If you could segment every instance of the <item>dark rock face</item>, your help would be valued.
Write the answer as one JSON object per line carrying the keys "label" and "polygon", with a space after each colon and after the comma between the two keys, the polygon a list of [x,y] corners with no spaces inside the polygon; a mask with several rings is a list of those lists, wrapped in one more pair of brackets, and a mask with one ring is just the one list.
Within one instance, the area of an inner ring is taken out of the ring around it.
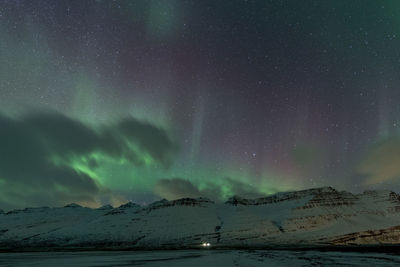
{"label": "dark rock face", "polygon": [[105,205],[101,207],[96,210],[110,210],[114,208],[110,205]]}
{"label": "dark rock face", "polygon": [[191,198],[181,198],[183,199],[179,199],[171,201],[170,204],[173,206],[179,205],[186,206],[200,206],[205,203],[214,203],[214,202],[206,198],[199,198],[195,199]]}
{"label": "dark rock face", "polygon": [[214,202],[206,198],[196,198],[198,199],[190,198],[184,198],[180,199],[169,201],[165,199],[160,200],[153,203],[147,206],[142,209],[144,211],[150,212],[150,211],[162,208],[170,207],[175,206],[202,206],[207,203],[213,204]]}
{"label": "dark rock face", "polygon": [[134,203],[130,202],[129,202],[125,204],[124,204],[117,208],[122,209],[126,209],[140,207],[140,206]]}
{"label": "dark rock face", "polygon": [[358,197],[350,193],[346,192],[339,192],[335,190],[336,191],[328,192],[319,192],[315,194],[314,195],[312,199],[305,205],[297,208],[298,209],[308,209],[316,207],[326,207],[345,206],[354,205],[355,203],[358,199]]}
{"label": "dark rock face", "polygon": [[75,203],[70,203],[72,204],[67,204],[67,205],[63,207],[65,208],[81,208],[83,207]]}
{"label": "dark rock face", "polygon": [[400,244],[400,226],[390,227],[390,228],[375,230],[370,230],[359,232],[352,233],[337,237],[333,238],[334,239],[327,240],[327,243],[334,245],[349,245],[372,244]]}
{"label": "dark rock face", "polygon": [[[131,202],[129,202],[127,203],[122,205],[117,208],[113,209],[112,206],[108,205],[109,207],[104,208],[101,210],[110,210],[110,211],[105,214],[106,215],[112,215],[121,214],[125,214],[127,210],[136,210],[141,208],[141,206]],[[111,211],[110,208],[110,206],[111,207]]]}
{"label": "dark rock face", "polygon": [[307,196],[323,196],[327,194],[331,194],[334,195],[338,193],[336,190],[331,187],[321,187],[323,188],[318,188],[299,191],[279,193],[272,196],[265,197],[254,199],[247,199],[235,196],[227,200],[225,204],[238,205],[261,205],[282,202],[282,201],[293,200],[303,198]]}

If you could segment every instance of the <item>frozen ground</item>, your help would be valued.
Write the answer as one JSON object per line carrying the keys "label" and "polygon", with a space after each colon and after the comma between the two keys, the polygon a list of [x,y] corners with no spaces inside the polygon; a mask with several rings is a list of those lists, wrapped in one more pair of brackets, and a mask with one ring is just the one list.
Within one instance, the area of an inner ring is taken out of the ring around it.
{"label": "frozen ground", "polygon": [[216,266],[220,267],[225,266],[312,266],[400,266],[400,255],[381,253],[332,252],[304,251],[274,251],[270,250],[266,251],[222,250],[186,250],[182,251],[141,251],[107,252],[45,252],[23,253],[0,253],[0,266],[57,266],[61,267],[66,266],[189,266],[193,267],[201,266],[205,266],[209,267]]}

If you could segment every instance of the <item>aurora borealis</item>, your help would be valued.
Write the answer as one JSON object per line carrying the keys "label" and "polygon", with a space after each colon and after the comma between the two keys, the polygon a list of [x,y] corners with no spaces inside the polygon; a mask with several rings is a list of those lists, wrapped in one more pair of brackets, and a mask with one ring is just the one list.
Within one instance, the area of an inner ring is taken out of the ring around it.
{"label": "aurora borealis", "polygon": [[356,192],[371,188],[400,190],[400,5],[398,1],[348,0],[326,1],[215,1],[163,0],[113,1],[16,1],[0,1],[0,209],[42,205],[53,206],[74,202],[93,207],[109,203],[116,205],[130,200],[142,204],[164,197],[205,196],[221,201],[234,194],[249,197],[283,191],[325,186]]}

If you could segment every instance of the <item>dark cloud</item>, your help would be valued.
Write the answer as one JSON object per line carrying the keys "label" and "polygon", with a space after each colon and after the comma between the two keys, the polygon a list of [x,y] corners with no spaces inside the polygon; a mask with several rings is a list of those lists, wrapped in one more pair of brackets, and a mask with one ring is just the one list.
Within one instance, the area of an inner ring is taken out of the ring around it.
{"label": "dark cloud", "polygon": [[[43,205],[61,205],[71,201],[92,204],[99,198],[103,199],[107,196],[114,198],[109,190],[103,187],[92,177],[88,174],[78,170],[71,165],[71,158],[87,157],[86,164],[89,169],[94,169],[99,163],[89,156],[95,152],[117,160],[124,159],[135,165],[144,165],[150,157],[153,163],[166,167],[171,161],[172,156],[176,149],[175,145],[163,130],[153,125],[130,118],[111,125],[104,125],[98,128],[93,128],[78,121],[60,114],[50,113],[37,113],[17,118],[12,118],[0,115],[0,204],[2,208],[8,208]],[[54,162],[58,160],[62,163]]]}
{"label": "dark cloud", "polygon": [[204,186],[200,187],[187,180],[179,178],[165,179],[158,180],[154,188],[154,193],[159,196],[171,200],[186,197],[190,197],[195,198],[200,196],[209,198],[216,201],[222,201],[229,197],[236,195],[246,198],[256,198],[265,195],[252,186],[233,179],[228,177],[219,180],[218,184],[209,182]]}
{"label": "dark cloud", "polygon": [[176,150],[176,148],[174,144],[163,129],[161,129],[149,123],[144,122],[131,118],[120,121],[114,128],[118,129],[118,143],[120,144],[126,141],[131,142],[137,145],[140,150],[144,151],[149,154],[152,158],[159,162],[163,163],[164,165],[168,165],[171,163],[172,155]]}

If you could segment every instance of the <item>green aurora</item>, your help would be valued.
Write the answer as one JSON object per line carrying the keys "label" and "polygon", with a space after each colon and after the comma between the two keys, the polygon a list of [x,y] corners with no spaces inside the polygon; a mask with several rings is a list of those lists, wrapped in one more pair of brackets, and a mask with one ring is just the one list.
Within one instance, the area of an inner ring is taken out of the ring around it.
{"label": "green aurora", "polygon": [[322,186],[333,186],[339,189],[357,191],[373,188],[400,189],[398,146],[400,135],[400,75],[400,4],[396,1],[300,1],[123,1],[23,1],[1,1],[0,11],[0,208],[7,209],[31,206],[58,206],[73,202],[95,207],[110,203],[116,205],[129,201],[146,203],[162,198],[196,197],[202,195],[220,202],[233,195],[252,197],[283,191]]}

